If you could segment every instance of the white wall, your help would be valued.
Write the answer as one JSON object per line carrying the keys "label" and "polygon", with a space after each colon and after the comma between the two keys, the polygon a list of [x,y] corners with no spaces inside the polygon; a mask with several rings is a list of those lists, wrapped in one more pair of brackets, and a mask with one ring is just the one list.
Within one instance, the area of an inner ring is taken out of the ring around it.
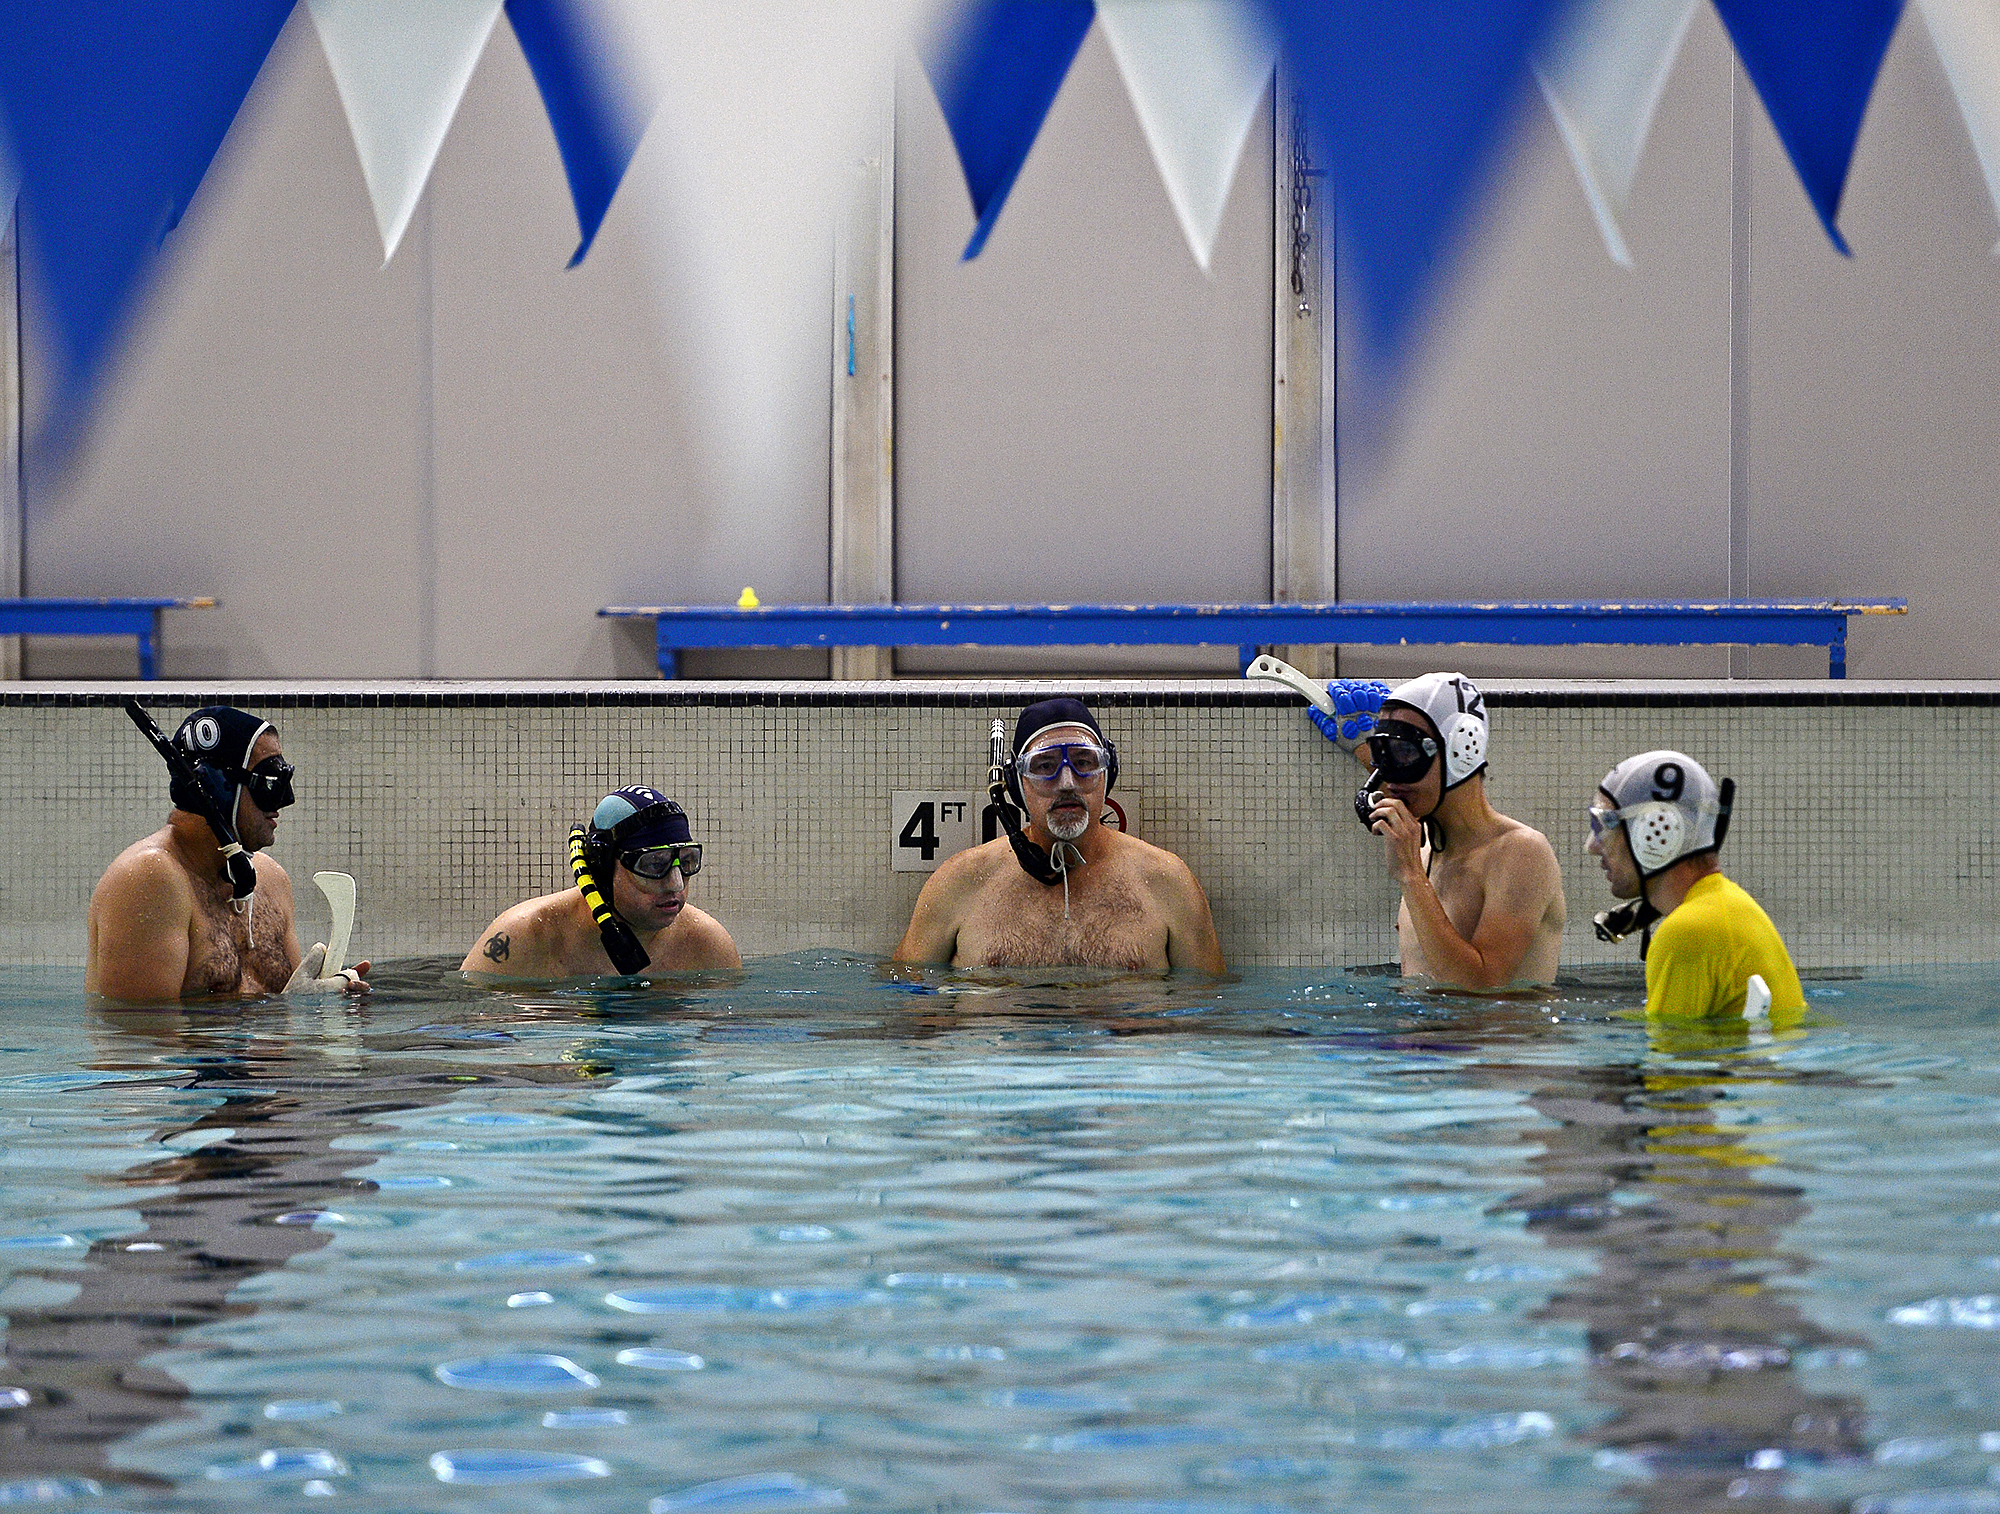
{"label": "white wall", "polygon": [[[77,472],[61,477],[28,452],[24,578],[30,594],[219,593],[224,609],[170,618],[164,668],[199,677],[602,676],[651,670],[647,632],[595,618],[606,602],[731,599],[749,575],[696,460],[639,212],[659,146],[648,142],[586,265],[563,271],[576,234],[555,150],[519,50],[499,27],[406,244],[385,270],[332,81],[303,11],[294,17],[188,218]],[[2000,675],[1985,587],[2000,575],[1992,483],[2000,442],[2000,230],[1920,19],[1899,31],[1865,126],[1842,220],[1857,257],[1831,252],[1710,11],[1700,11],[1637,181],[1628,233],[1639,267],[1611,265],[1546,116],[1531,108],[1521,164],[1480,241],[1390,451],[1362,470],[1346,445],[1337,490],[1342,598],[1907,596],[1909,618],[1859,623],[1849,658],[1857,676]],[[1270,591],[1269,126],[1257,127],[1209,279],[1188,258],[1100,35],[1091,36],[981,260],[957,262],[971,216],[936,105],[920,78],[905,77],[898,133],[898,591],[904,599],[1259,599]],[[1479,672],[1795,673],[1824,667],[1810,651],[1350,651],[1342,670],[1398,672],[1448,659]],[[781,465],[784,558],[753,565],[766,602],[825,596],[828,435],[804,426]],[[130,645],[35,642],[28,670],[47,676],[129,673]],[[29,406],[49,387],[29,306]],[[825,416],[825,370],[801,377],[803,410]],[[1201,666],[1201,653],[1116,657],[1123,666]],[[980,666],[941,651],[904,666]]]}
{"label": "white wall", "polygon": [[[671,343],[663,336],[637,200],[654,168],[645,146],[586,263],[564,271],[578,236],[556,150],[523,58],[503,24],[475,75],[410,234],[386,269],[335,89],[304,7],[295,13],[172,247],[156,302],[129,348],[81,467],[61,476],[31,450],[26,462],[29,594],[220,594],[221,611],[170,616],[163,671],[198,676],[635,676],[652,670],[651,628],[594,616],[605,603],[733,599],[741,583],[681,427]],[[827,437],[824,420],[791,450],[787,560],[761,565],[758,587],[768,600],[825,598]],[[43,641],[32,646],[31,673],[130,673],[131,646]],[[813,371],[807,410],[824,418],[826,372]],[[47,387],[48,364],[30,360],[31,397]]]}
{"label": "white wall", "polygon": [[[1989,254],[2000,229],[1922,21],[1907,12],[1868,113],[1840,219],[1855,258],[1831,249],[1712,11],[1702,7],[1671,79],[1642,165],[1626,227],[1636,270],[1610,263],[1546,112],[1530,111],[1521,165],[1475,251],[1393,449],[1371,469],[1344,466],[1338,497],[1342,599],[1907,597],[1909,616],[1854,621],[1848,662],[1854,676],[1990,676],[2000,671],[2000,645],[1985,632],[2000,546],[1991,529],[2000,446],[2000,267]],[[1446,659],[1477,673],[1723,673],[1733,664],[1724,650],[1355,650],[1342,656],[1343,673],[1410,672]],[[1737,675],[1823,674],[1824,653],[1766,648],[1734,654]]]}
{"label": "white wall", "polygon": [[[1190,256],[1101,29],[1092,28],[980,258],[958,261],[975,222],[942,114],[922,77],[906,77],[899,112],[897,250],[897,591],[905,602],[1224,602],[1268,599],[1271,579],[1271,129],[1268,98],[1254,125],[1207,276]],[[943,649],[899,654],[898,667],[937,670],[1002,666],[1205,667],[1234,672],[1233,648],[1030,655]]]}

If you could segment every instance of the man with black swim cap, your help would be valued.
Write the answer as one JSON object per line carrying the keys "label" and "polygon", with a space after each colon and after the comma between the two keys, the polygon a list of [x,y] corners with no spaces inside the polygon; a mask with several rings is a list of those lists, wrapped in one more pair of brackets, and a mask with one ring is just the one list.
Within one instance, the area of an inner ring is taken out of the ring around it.
{"label": "man with black swim cap", "polygon": [[[90,899],[86,989],[127,1002],[213,996],[254,997],[291,987],[303,957],[295,929],[292,884],[284,868],[263,852],[276,838],[281,810],[293,804],[293,767],[283,757],[276,728],[253,714],[232,707],[210,706],[193,711],[171,739],[177,768],[170,780],[171,812],[165,827],[126,849],[107,869]],[[327,984],[349,991],[367,988],[365,961]]]}
{"label": "man with black swim cap", "polygon": [[1484,793],[1489,729],[1483,695],[1472,681],[1457,673],[1431,673],[1400,685],[1384,700],[1372,732],[1355,749],[1372,771],[1364,797],[1370,831],[1383,838],[1385,864],[1404,894],[1398,918],[1402,971],[1449,986],[1479,990],[1552,980],[1559,958],[1566,911],[1560,868],[1545,835],[1496,811]]}
{"label": "man with black swim cap", "polygon": [[740,967],[742,961],[728,932],[711,916],[687,902],[687,880],[702,867],[703,846],[693,841],[688,817],[680,805],[651,787],[635,785],[616,790],[598,803],[588,824],[572,831],[571,862],[578,886],[518,903],[495,919],[464,957],[462,972],[491,979],[545,981]]}
{"label": "man with black swim cap", "polygon": [[1011,756],[996,769],[1005,788],[1001,811],[1009,833],[949,858],[925,884],[895,958],[902,962],[964,966],[1097,966],[1137,971],[1176,968],[1217,974],[1225,969],[1206,898],[1189,869],[1177,856],[1102,824],[1105,800],[1118,772],[1117,754],[1087,707],[1072,697],[1031,704],[1017,720]]}

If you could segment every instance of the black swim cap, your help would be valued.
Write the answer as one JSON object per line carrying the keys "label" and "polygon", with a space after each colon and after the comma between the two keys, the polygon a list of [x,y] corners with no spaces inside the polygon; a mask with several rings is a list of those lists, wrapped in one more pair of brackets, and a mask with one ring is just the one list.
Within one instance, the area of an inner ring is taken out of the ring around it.
{"label": "black swim cap", "polygon": [[1107,797],[1118,779],[1119,767],[1117,748],[1104,734],[1093,714],[1080,700],[1072,697],[1060,697],[1038,702],[1027,707],[1017,721],[1013,751],[1014,762],[1009,764],[1006,778],[1007,792],[1017,806],[1026,807],[1018,781],[1018,760],[1027,743],[1043,730],[1060,726],[1075,726],[1090,730],[1105,748],[1109,757],[1105,790]]}
{"label": "black swim cap", "polygon": [[[210,706],[194,710],[180,725],[172,738],[173,744],[190,758],[210,802],[233,827],[243,778],[249,766],[250,755],[260,735],[274,728],[260,717],[234,707]],[[193,813],[202,813],[206,807],[203,797],[191,791],[178,775],[170,783],[170,798],[175,807]]]}
{"label": "black swim cap", "polygon": [[1072,697],[1059,697],[1032,704],[1023,711],[1017,723],[1012,753],[1018,758],[1029,739],[1048,727],[1070,725],[1083,727],[1094,733],[1102,743],[1105,739],[1102,730],[1092,713],[1081,701]]}

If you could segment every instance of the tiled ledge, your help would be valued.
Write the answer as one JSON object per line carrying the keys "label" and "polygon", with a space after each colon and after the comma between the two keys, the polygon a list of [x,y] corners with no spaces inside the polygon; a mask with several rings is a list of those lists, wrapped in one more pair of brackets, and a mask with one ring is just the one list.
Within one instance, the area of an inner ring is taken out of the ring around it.
{"label": "tiled ledge", "polygon": [[[1078,678],[1065,680],[727,681],[718,680],[594,682],[436,680],[286,681],[20,682],[0,685],[0,707],[100,708],[136,696],[143,704],[180,707],[223,701],[266,708],[537,707],[981,707],[1016,705],[1062,692],[1112,707],[1292,707],[1302,702],[1291,692],[1238,679],[1184,680]],[[1579,679],[1490,681],[1482,685],[1491,705],[1516,708],[1652,707],[2000,706],[2000,681],[1704,680]]]}

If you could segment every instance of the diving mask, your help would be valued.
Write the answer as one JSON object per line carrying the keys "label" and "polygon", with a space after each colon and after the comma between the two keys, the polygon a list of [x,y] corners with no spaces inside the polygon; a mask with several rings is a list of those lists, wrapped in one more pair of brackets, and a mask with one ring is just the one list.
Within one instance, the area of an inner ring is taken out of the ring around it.
{"label": "diving mask", "polygon": [[1418,727],[1405,721],[1382,720],[1365,740],[1371,765],[1386,782],[1404,785],[1414,784],[1422,780],[1436,761],[1439,750],[1438,742]]}
{"label": "diving mask", "polygon": [[636,875],[649,880],[663,879],[677,866],[685,879],[701,871],[703,850],[702,844],[687,842],[620,853],[619,862]]}
{"label": "diving mask", "polygon": [[225,770],[228,776],[236,780],[249,795],[253,803],[263,812],[272,813],[296,803],[292,780],[297,768],[281,756],[273,754],[249,770]]}
{"label": "diving mask", "polygon": [[1102,776],[1109,766],[1109,754],[1103,747],[1087,741],[1052,743],[1036,748],[1019,758],[1019,771],[1027,779],[1041,785],[1054,785],[1059,779],[1062,768],[1067,765],[1080,785],[1089,783]]}

